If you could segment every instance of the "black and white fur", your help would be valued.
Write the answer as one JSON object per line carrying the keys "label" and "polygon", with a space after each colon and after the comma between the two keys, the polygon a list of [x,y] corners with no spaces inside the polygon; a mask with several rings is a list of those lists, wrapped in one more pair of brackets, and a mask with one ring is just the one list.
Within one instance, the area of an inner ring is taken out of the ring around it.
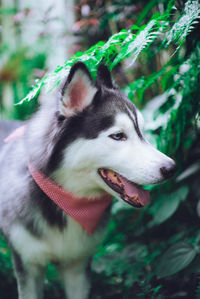
{"label": "black and white fur", "polygon": [[[37,186],[30,175],[27,165],[29,159],[36,168],[44,173],[77,197],[97,197],[107,192],[121,200],[120,196],[106,184],[98,174],[98,169],[102,167],[112,169],[137,184],[153,184],[158,183],[171,176],[176,164],[172,160],[151,146],[145,139],[142,132],[143,126],[143,119],[141,114],[119,89],[113,85],[108,69],[103,64],[99,67],[96,83],[92,81],[89,71],[83,63],[77,63],[72,67],[69,75],[62,88],[55,97],[47,99],[39,110],[26,125],[26,131],[23,136],[3,146],[0,153],[0,226],[11,247],[18,286],[19,299],[42,299],[43,282],[46,264],[51,262],[56,264],[63,280],[67,299],[87,299],[89,292],[89,284],[85,271],[89,258],[95,251],[97,246],[104,236],[109,214],[109,208],[94,235],[88,235],[77,222],[62,212]],[[0,134],[5,136],[20,124],[15,124],[0,122],[1,129]],[[110,137],[119,133],[127,136],[126,140],[117,140]]]}

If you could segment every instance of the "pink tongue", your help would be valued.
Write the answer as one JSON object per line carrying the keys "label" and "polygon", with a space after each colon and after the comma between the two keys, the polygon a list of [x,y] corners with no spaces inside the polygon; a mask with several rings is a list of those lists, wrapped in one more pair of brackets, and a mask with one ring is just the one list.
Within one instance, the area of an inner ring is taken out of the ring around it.
{"label": "pink tongue", "polygon": [[[129,198],[130,201],[134,196],[138,195],[138,199],[141,205],[146,206],[149,202],[149,191],[147,190],[142,189],[141,187],[137,186],[132,183],[131,183],[124,178],[120,176],[120,179],[124,186],[124,189],[125,193]],[[134,199],[133,200],[134,202]]]}

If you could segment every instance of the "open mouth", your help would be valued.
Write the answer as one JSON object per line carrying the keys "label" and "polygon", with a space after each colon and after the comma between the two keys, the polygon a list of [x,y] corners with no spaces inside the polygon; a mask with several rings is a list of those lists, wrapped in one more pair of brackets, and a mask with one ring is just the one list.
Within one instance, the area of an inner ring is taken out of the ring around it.
{"label": "open mouth", "polygon": [[140,186],[139,185],[129,181],[129,180],[125,178],[121,175],[111,170],[107,169],[99,169],[98,172],[106,184],[112,189],[119,194],[120,194],[121,198],[127,203],[137,208],[140,208],[146,206],[149,202],[149,191],[144,189]]}

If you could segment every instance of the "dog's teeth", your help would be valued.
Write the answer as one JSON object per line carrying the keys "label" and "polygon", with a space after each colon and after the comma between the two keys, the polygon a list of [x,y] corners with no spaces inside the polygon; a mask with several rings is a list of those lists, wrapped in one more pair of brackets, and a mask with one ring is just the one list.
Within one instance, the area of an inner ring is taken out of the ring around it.
{"label": "dog's teeth", "polygon": [[136,195],[130,199],[134,201],[135,201],[139,203],[139,197],[140,196]]}
{"label": "dog's teeth", "polygon": [[113,180],[113,182],[118,183],[118,181],[117,177],[114,177]]}
{"label": "dog's teeth", "polygon": [[111,176],[113,176],[113,172],[111,170],[107,170],[107,174]]}

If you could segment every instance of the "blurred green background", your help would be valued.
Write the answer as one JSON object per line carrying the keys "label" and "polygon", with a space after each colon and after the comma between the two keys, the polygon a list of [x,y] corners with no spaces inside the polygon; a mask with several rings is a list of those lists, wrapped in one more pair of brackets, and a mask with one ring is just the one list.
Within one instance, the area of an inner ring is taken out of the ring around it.
{"label": "blurred green background", "polygon": [[[102,62],[106,63],[110,69],[116,82],[143,113],[145,120],[145,131],[150,142],[177,161],[178,169],[176,176],[165,184],[154,186],[147,186],[151,191],[151,203],[140,212],[115,201],[112,208],[112,216],[105,241],[100,246],[92,261],[92,286],[91,299],[172,298],[200,298],[200,187],[200,59],[200,9],[198,1],[153,0],[145,1],[117,0],[113,1],[65,0],[36,1],[18,0],[0,0],[0,118],[26,120],[37,109],[38,103],[54,89],[67,74],[71,65],[76,61],[81,60],[86,63],[95,78],[97,66]],[[0,298],[17,299],[16,287],[9,250],[5,241],[1,237],[0,242]],[[45,281],[45,298],[63,298],[62,284],[58,281],[56,271],[53,265],[48,265],[47,277]],[[21,101],[21,105],[13,105]]]}

